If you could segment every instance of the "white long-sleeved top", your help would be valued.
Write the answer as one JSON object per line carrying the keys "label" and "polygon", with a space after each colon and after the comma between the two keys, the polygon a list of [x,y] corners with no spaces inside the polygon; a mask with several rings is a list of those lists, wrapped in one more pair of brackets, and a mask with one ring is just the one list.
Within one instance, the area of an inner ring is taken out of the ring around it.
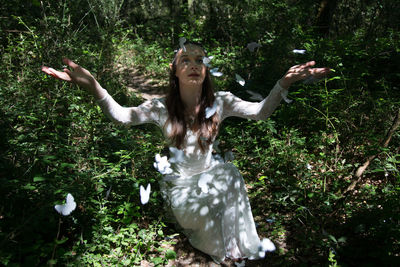
{"label": "white long-sleeved top", "polygon": [[[198,249],[212,256],[215,261],[220,262],[227,258],[246,258],[253,259],[261,257],[260,250],[262,243],[258,237],[243,179],[239,171],[233,164],[222,162],[212,156],[212,143],[202,153],[197,142],[197,134],[188,129],[184,142],[182,150],[170,149],[172,174],[166,175],[160,183],[160,189],[168,206],[177,222],[184,230],[191,244]],[[147,101],[137,107],[121,107],[108,93],[103,99],[99,100],[99,105],[107,116],[115,122],[130,125],[136,125],[146,123],[152,123],[161,127],[166,137],[170,128],[166,125],[168,114],[164,99],[156,99]],[[260,120],[268,118],[279,104],[281,100],[288,92],[277,83],[267,97],[259,103],[245,101],[228,92],[217,92],[215,100],[216,111],[221,122],[226,118],[233,116],[250,119]]]}
{"label": "white long-sleeved top", "polygon": [[[116,102],[108,93],[104,98],[98,101],[99,104],[104,113],[114,122],[127,125],[137,125],[147,123],[152,123],[157,125],[164,131],[164,136],[168,136],[168,132],[170,129],[166,124],[168,117],[168,113],[164,99],[157,99],[149,100],[136,107],[123,107]],[[287,90],[283,89],[280,85],[278,81],[267,97],[262,102],[249,102],[243,100],[229,92],[223,91],[215,93],[216,111],[221,122],[226,118],[234,116],[248,119],[261,120],[267,119],[277,107],[282,99],[282,95],[287,94]],[[188,176],[202,171],[207,169],[213,165],[212,154],[212,145],[211,143],[204,153],[202,153],[197,142],[197,135],[189,129],[186,135],[183,147],[185,158],[184,162],[178,162],[173,166],[179,175]]]}
{"label": "white long-sleeved top", "polygon": [[[127,125],[137,125],[147,123],[152,123],[157,125],[164,131],[164,136],[168,136],[168,132],[170,129],[166,124],[168,117],[168,113],[164,99],[157,99],[149,100],[136,107],[123,107],[116,102],[108,93],[104,98],[98,101],[99,104],[104,113],[114,122]],[[249,102],[243,100],[229,92],[223,91],[215,93],[216,111],[221,122],[226,118],[234,116],[248,119],[261,120],[267,119],[277,107],[282,99],[282,95],[286,95],[288,91],[281,87],[278,81],[267,97],[262,102]],[[211,143],[204,153],[202,153],[197,142],[197,135],[189,129],[186,135],[183,147],[185,158],[183,162],[175,163],[173,167],[177,174],[185,176],[194,174],[203,171],[213,165],[212,152],[212,145]]]}

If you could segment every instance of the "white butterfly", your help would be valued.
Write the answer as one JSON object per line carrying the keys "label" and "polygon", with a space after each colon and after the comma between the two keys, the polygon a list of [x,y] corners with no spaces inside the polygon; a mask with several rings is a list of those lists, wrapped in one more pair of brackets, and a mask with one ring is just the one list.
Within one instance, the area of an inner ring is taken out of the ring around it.
{"label": "white butterfly", "polygon": [[206,118],[207,119],[211,117],[215,114],[217,108],[217,104],[215,100],[212,107],[206,107],[205,111],[206,115],[205,114]]}
{"label": "white butterfly", "polygon": [[249,52],[254,52],[255,49],[259,47],[261,47],[261,45],[255,42],[250,42],[252,43],[248,43],[247,46],[247,48],[251,51]]}
{"label": "white butterfly", "polygon": [[245,84],[245,81],[240,75],[236,74],[235,73],[236,81],[242,86],[246,85]]}
{"label": "white butterfly", "polygon": [[271,252],[276,250],[276,248],[275,246],[270,239],[266,238],[265,238],[260,242],[259,251],[259,256],[260,258],[264,258],[265,256],[265,252]]}
{"label": "white butterfly", "polygon": [[213,56],[208,56],[210,57],[203,57],[203,61],[204,65],[208,66],[206,67],[211,67],[211,65],[209,64],[213,58]]}
{"label": "white butterfly", "polygon": [[162,157],[158,154],[156,154],[155,158],[156,162],[153,163],[153,165],[160,173],[164,175],[166,174],[170,174],[174,171],[169,167],[171,166],[169,162],[168,161],[166,156]]}
{"label": "white butterfly", "polygon": [[112,184],[108,190],[107,190],[106,194],[105,199],[108,199],[109,196],[112,188]]}
{"label": "white butterfly", "polygon": [[261,96],[261,94],[254,92],[250,90],[247,90],[245,91],[251,95],[250,99],[256,101],[261,101],[265,99]]}
{"label": "white butterfly", "polygon": [[169,147],[170,152],[171,156],[169,160],[170,163],[178,163],[183,161],[184,159],[184,151],[182,150],[180,150],[175,147]]}
{"label": "white butterfly", "polygon": [[293,53],[301,54],[305,54],[306,52],[306,50],[296,49],[292,50]]}
{"label": "white butterfly", "polygon": [[179,40],[179,45],[181,49],[185,52],[186,52],[186,47],[184,45],[185,41],[186,43],[186,38],[184,37],[180,37]]}
{"label": "white butterfly", "polygon": [[219,77],[223,75],[224,74],[220,72],[219,73],[218,68],[214,68],[210,70],[210,73],[214,76]]}
{"label": "white butterfly", "polygon": [[281,92],[281,96],[284,100],[285,102],[289,104],[289,102],[290,104],[293,100],[287,98],[288,92],[289,91],[285,90]]}
{"label": "white butterfly", "polygon": [[64,215],[65,216],[69,215],[74,209],[75,211],[76,206],[76,202],[74,200],[73,196],[69,193],[68,192],[66,199],[66,203],[63,205],[55,205],[54,207],[56,211],[60,214]]}
{"label": "white butterfly", "polygon": [[150,195],[151,190],[151,186],[152,185],[148,184],[145,190],[141,184],[140,187],[140,199],[142,204],[145,205],[147,203],[148,203]]}

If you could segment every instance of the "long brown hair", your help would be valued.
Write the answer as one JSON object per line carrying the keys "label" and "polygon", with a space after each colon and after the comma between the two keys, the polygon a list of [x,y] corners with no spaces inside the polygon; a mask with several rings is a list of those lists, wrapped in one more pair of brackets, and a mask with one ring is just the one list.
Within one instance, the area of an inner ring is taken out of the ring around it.
{"label": "long brown hair", "polygon": [[[178,50],[177,50],[174,57],[170,71],[169,84],[169,91],[166,100],[166,104],[169,116],[166,126],[169,123],[168,127],[171,127],[168,136],[172,142],[178,149],[182,149],[188,126],[194,132],[198,132],[198,143],[203,153],[205,150],[205,144],[211,144],[218,132],[219,120],[217,112],[214,115],[207,119],[205,115],[205,109],[212,106],[215,100],[214,92],[214,88],[208,67],[206,70],[206,75],[202,85],[202,90],[200,100],[200,109],[192,125],[188,125],[188,121],[186,121],[184,114],[185,108],[180,95],[179,80],[176,76],[176,59]],[[184,45],[191,44],[200,47],[205,52],[201,45],[197,43],[187,41]]]}

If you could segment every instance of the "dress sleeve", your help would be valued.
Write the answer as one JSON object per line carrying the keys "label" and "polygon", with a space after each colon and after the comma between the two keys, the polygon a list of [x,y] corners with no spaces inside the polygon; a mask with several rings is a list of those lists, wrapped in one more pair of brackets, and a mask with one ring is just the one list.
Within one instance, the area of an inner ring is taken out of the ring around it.
{"label": "dress sleeve", "polygon": [[161,99],[155,99],[146,101],[140,105],[136,107],[124,107],[120,105],[107,93],[105,97],[97,101],[100,107],[107,117],[111,119],[115,123],[127,125],[138,125],[146,123],[152,123],[157,125],[163,127],[166,120],[167,111],[165,107],[164,101]]}
{"label": "dress sleeve", "polygon": [[281,87],[278,80],[274,87],[266,98],[260,102],[251,102],[245,101],[236,96],[229,92],[221,92],[220,96],[223,102],[223,109],[221,119],[223,120],[228,117],[234,116],[244,118],[256,120],[264,120],[268,118],[278,106],[283,97],[287,95],[287,90]]}

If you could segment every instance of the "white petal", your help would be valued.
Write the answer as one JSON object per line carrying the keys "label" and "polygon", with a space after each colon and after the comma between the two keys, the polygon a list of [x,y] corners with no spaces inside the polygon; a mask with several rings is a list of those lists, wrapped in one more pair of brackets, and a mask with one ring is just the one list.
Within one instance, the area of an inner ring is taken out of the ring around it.
{"label": "white petal", "polygon": [[75,211],[76,206],[76,202],[74,200],[73,196],[69,193],[68,192],[66,199],[66,203],[63,205],[55,205],[55,208],[57,212],[65,216],[69,215],[74,209]]}
{"label": "white petal", "polygon": [[246,85],[245,84],[245,81],[240,75],[236,74],[235,75],[236,81],[242,86]]}
{"label": "white petal", "polygon": [[244,267],[245,265],[245,260],[240,261],[242,262],[235,262],[235,265],[238,267]]}
{"label": "white petal", "polygon": [[185,37],[181,37],[180,39],[179,37],[179,44],[181,49],[185,52],[186,52],[186,47],[184,45],[185,41],[186,43],[186,38]]}
{"label": "white petal", "polygon": [[161,161],[161,157],[160,154],[156,154],[155,156],[155,160],[157,163]]}
{"label": "white petal", "polygon": [[108,190],[107,190],[106,194],[105,199],[108,199],[109,196],[112,188],[112,184]]}
{"label": "white petal", "polygon": [[217,104],[215,100],[212,107],[206,107],[205,111],[206,115],[205,114],[206,118],[207,119],[211,117],[215,114],[217,108]]}
{"label": "white petal", "polygon": [[173,173],[173,170],[171,168],[167,167],[167,169],[166,167],[162,173],[164,175],[168,175]]}
{"label": "white petal", "polygon": [[281,92],[281,96],[284,100],[286,103],[290,103],[294,100],[291,100],[287,98],[288,92],[289,91],[285,90]]}
{"label": "white petal", "polygon": [[141,202],[144,206],[147,202],[148,203],[150,195],[151,190],[151,186],[152,185],[148,184],[146,190],[141,184],[140,187],[140,196]]}
{"label": "white petal", "polygon": [[264,258],[265,256],[265,251],[259,251],[259,258]]}
{"label": "white petal", "polygon": [[255,42],[252,42],[247,44],[247,48],[252,52],[254,52],[255,48],[261,47],[261,45]]}
{"label": "white petal", "polygon": [[276,250],[276,248],[272,241],[270,239],[266,238],[264,238],[261,242],[261,248],[264,252],[265,251],[271,252]]}
{"label": "white petal", "polygon": [[264,99],[261,95],[261,94],[254,92],[250,90],[247,90],[245,91],[251,95],[250,99],[252,100],[259,101],[265,100]]}
{"label": "white petal", "polygon": [[214,76],[219,77],[223,75],[223,73],[219,72],[218,73],[218,68],[214,68],[210,70],[210,73]]}
{"label": "white petal", "polygon": [[299,49],[295,49],[291,51],[294,53],[301,54],[305,54],[306,52],[306,50]]}

